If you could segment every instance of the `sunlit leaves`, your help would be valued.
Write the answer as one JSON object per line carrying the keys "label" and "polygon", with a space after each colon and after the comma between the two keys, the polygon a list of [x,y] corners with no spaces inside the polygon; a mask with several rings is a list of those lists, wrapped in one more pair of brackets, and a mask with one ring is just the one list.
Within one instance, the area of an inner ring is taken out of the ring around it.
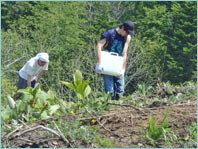
{"label": "sunlit leaves", "polygon": [[83,81],[82,73],[78,70],[77,69],[73,75],[73,82],[74,80],[73,84],[68,82],[62,81],[60,82],[63,84],[72,89],[76,92],[77,97],[82,100],[83,100],[90,94],[91,90],[90,86],[88,84],[88,80]]}

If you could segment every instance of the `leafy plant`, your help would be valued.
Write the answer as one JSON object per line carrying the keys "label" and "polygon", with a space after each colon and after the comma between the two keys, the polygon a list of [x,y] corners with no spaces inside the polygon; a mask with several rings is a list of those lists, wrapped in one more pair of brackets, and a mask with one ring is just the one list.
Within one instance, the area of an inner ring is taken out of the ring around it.
{"label": "leafy plant", "polygon": [[163,118],[161,122],[157,125],[155,119],[154,120],[153,116],[150,116],[147,129],[146,128],[145,139],[148,141],[154,146],[156,145],[156,141],[157,141],[163,137],[164,134],[165,136],[165,130],[167,131],[169,130],[165,127],[168,125],[168,122],[165,121],[168,115],[168,110],[166,110],[166,111]]}
{"label": "leafy plant", "polygon": [[[64,114],[64,108],[61,106],[64,106],[64,101],[60,100],[55,100],[55,93],[49,90],[47,93],[43,91],[41,91],[40,86],[39,84],[35,89],[28,87],[26,89],[22,89],[17,92],[23,93],[22,99],[16,101],[14,105],[13,103],[11,107],[11,109],[8,105],[5,107],[3,107],[2,114],[1,113],[2,120],[6,122],[13,118],[17,119],[22,118],[26,120],[27,121],[33,121],[39,119],[46,119],[50,117],[50,116],[54,114],[59,115]],[[10,103],[12,103],[10,99],[11,97],[7,98],[9,99]],[[13,104],[14,106],[12,109]]]}
{"label": "leafy plant", "polygon": [[21,89],[17,92],[26,94],[31,95],[32,95],[32,97],[29,101],[29,102],[32,108],[33,107],[34,107],[37,102],[38,98],[39,97],[36,97],[37,94],[40,89],[40,85],[37,86],[37,87],[33,89],[32,87],[28,87],[25,89]]}
{"label": "leafy plant", "polygon": [[68,82],[62,81],[60,82],[63,84],[72,89],[76,92],[78,98],[82,100],[83,103],[84,101],[84,99],[90,94],[91,90],[90,86],[88,84],[88,80],[83,81],[82,73],[78,70],[77,69],[73,75],[73,84]]}

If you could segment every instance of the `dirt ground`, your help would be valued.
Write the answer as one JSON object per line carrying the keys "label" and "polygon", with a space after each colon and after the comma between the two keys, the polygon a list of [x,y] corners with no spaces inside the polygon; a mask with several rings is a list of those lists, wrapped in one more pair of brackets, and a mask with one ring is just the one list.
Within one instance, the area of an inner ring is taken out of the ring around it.
{"label": "dirt ground", "polygon": [[[114,143],[116,148],[149,148],[154,147],[143,140],[144,134],[144,130],[147,126],[148,120],[151,115],[158,121],[162,120],[162,119],[167,108],[168,108],[168,115],[167,120],[170,120],[169,127],[179,136],[185,138],[188,133],[186,129],[187,125],[197,121],[197,99],[192,99],[187,101],[173,104],[169,104],[160,102],[154,102],[150,105],[143,107],[139,108],[125,105],[117,105],[116,107],[104,112],[100,121],[101,128],[97,134],[103,138],[107,138]],[[24,134],[19,137],[10,137],[8,140],[10,145],[6,148],[68,148],[66,147],[72,148],[70,143],[66,143],[59,137],[53,137],[49,138],[49,132],[41,129],[36,130]],[[72,147],[77,148],[100,148],[99,144],[95,143],[88,145],[82,142],[78,141],[73,144],[72,143]],[[159,142],[156,147],[162,148],[166,148],[181,147],[178,143],[171,146],[167,146]],[[28,129],[25,125],[17,131],[21,131]],[[64,119],[68,120],[71,118],[66,118]],[[4,141],[5,142],[4,138],[2,138]]]}

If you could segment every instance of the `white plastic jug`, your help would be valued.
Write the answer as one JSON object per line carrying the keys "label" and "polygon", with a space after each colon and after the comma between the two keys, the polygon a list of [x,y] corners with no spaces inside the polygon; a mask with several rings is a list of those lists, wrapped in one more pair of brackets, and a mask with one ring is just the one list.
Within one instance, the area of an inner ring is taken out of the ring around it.
{"label": "white plastic jug", "polygon": [[118,55],[118,54],[113,52],[101,51],[101,63],[103,67],[103,71],[100,73],[109,75],[114,76],[119,76],[121,73],[123,65],[123,57]]}

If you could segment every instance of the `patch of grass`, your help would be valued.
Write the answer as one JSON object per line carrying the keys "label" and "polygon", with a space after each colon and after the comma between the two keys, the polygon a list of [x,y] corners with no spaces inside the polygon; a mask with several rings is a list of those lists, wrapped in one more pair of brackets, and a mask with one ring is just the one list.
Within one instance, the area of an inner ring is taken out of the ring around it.
{"label": "patch of grass", "polygon": [[96,136],[96,139],[97,143],[101,146],[99,147],[111,148],[115,148],[115,144],[110,140],[106,138],[101,138],[100,136]]}
{"label": "patch of grass", "polygon": [[191,139],[194,141],[197,141],[197,124],[198,123],[194,122],[192,124],[187,126],[187,130],[188,130],[190,134],[189,134]]}
{"label": "patch of grass", "polygon": [[176,141],[177,143],[178,138],[176,134],[175,135],[174,131],[167,129],[169,130],[165,130],[164,128],[163,132],[164,130],[163,135],[165,143],[165,144],[169,145],[173,145]]}
{"label": "patch of grass", "polygon": [[195,98],[196,94],[196,92],[194,90],[193,92],[187,91],[186,93],[181,95],[180,98],[180,99],[185,100],[191,99]]}
{"label": "patch of grass", "polygon": [[[56,124],[65,137],[68,137],[71,142],[74,142],[78,140],[82,140],[80,141],[87,143],[85,144],[90,144],[94,140],[95,136],[96,133],[99,128],[100,127],[88,127],[87,125],[83,125],[78,121],[71,121],[67,122],[63,120],[59,119],[56,123]],[[53,128],[55,127],[53,123],[51,123],[49,127]]]}

